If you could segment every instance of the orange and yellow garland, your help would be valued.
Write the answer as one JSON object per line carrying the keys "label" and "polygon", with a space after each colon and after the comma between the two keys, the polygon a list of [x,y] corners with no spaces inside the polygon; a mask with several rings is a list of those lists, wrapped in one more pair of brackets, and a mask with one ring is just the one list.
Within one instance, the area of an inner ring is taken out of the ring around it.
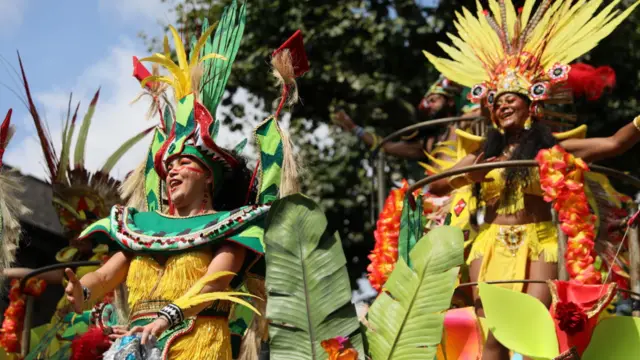
{"label": "orange and yellow garland", "polygon": [[398,242],[400,227],[400,219],[402,212],[404,198],[408,188],[408,183],[404,180],[401,188],[392,190],[386,200],[384,206],[377,222],[377,226],[374,232],[375,244],[374,249],[368,257],[371,261],[367,268],[369,273],[368,278],[372,286],[376,291],[380,292],[383,286],[393,269],[398,258]]}
{"label": "orange and yellow garland", "polygon": [[567,269],[571,279],[584,284],[601,284],[601,274],[594,265],[596,255],[594,249],[596,216],[591,213],[583,185],[584,173],[590,169],[584,161],[568,153],[561,146],[555,146],[550,149],[541,150],[536,157],[539,167],[541,187],[545,193],[544,200],[553,203],[553,207],[557,212],[562,231],[568,236],[567,249],[565,256]]}
{"label": "orange and yellow garland", "polygon": [[17,279],[12,280],[9,295],[10,303],[4,314],[4,318],[0,332],[0,344],[8,354],[17,353],[20,351],[20,339],[24,321],[26,302],[26,295],[37,296],[41,295],[44,291],[46,287],[46,281],[35,278],[30,278],[26,283],[22,293],[20,290],[20,281]]}

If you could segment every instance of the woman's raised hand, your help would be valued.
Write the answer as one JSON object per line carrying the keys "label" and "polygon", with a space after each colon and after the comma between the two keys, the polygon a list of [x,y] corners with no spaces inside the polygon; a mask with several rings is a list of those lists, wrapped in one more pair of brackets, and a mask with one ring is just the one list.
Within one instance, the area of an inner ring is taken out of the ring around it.
{"label": "woman's raised hand", "polygon": [[356,126],[352,119],[348,116],[344,110],[340,110],[332,117],[334,122],[346,131],[352,131],[355,127]]}
{"label": "woman's raised hand", "polygon": [[66,298],[73,307],[74,311],[79,314],[82,312],[83,305],[84,301],[82,286],[79,280],[71,268],[65,268],[65,274],[68,279],[68,283],[65,289]]}

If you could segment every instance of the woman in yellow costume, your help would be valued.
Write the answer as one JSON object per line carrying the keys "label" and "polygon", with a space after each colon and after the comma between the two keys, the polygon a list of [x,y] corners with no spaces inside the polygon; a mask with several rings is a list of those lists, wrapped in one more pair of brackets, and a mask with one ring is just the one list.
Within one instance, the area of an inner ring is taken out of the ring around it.
{"label": "woman in yellow costume", "polygon": [[[572,154],[587,161],[596,161],[622,153],[640,140],[640,117],[607,138],[578,139],[580,131],[584,137],[584,126],[568,134],[553,134],[544,122],[545,117],[559,114],[545,109],[543,105],[571,102],[570,91],[564,87],[570,68],[567,64],[593,48],[625,19],[638,3],[621,13],[615,9],[616,1],[598,12],[601,1],[582,0],[575,4],[569,0],[527,0],[521,12],[516,12],[511,0],[489,0],[489,11],[485,11],[478,2],[477,16],[465,9],[457,16],[458,35],[451,35],[454,46],[440,45],[452,59],[439,58],[425,51],[431,63],[448,78],[472,89],[470,97],[488,107],[495,128],[484,139],[459,132],[469,154],[453,168],[491,161],[534,159],[539,150],[551,147],[557,143]],[[550,205],[543,200],[537,169],[513,168],[504,170],[480,171],[432,183],[430,192],[443,194],[470,184],[480,184],[479,198],[484,204],[484,221],[469,255],[471,281],[524,279],[547,280],[557,278],[558,235],[551,219]],[[525,291],[548,305],[552,301],[547,284],[507,285],[517,291]],[[489,333],[482,359],[508,359],[509,352]],[[477,300],[478,313],[482,315],[481,303]]]}
{"label": "woman in yellow costume", "polygon": [[[101,268],[78,279],[70,269],[65,270],[71,281],[65,290],[69,300],[79,310],[83,303],[99,298],[124,283],[128,290],[129,317],[121,320],[130,328],[130,334],[116,342],[105,355],[106,359],[119,358],[153,344],[162,354],[162,359],[232,359],[229,318],[233,302],[254,308],[237,296],[246,294],[228,291],[244,284],[254,293],[251,285],[264,273],[263,222],[273,200],[289,190],[293,176],[288,141],[279,128],[275,117],[270,117],[256,128],[255,134],[260,153],[260,164],[256,172],[258,187],[240,154],[246,140],[231,151],[218,146],[215,140],[220,124],[213,116],[221,100],[242,37],[246,14],[246,5],[237,6],[235,0],[224,12],[217,29],[204,22],[201,38],[191,43],[190,59],[176,30],[171,27],[178,63],[172,62],[167,44],[164,52],[141,60],[160,64],[170,71],[173,78],[149,74],[138,62],[134,73],[144,84],[166,82],[172,85],[176,99],[175,108],[166,103],[161,124],[156,129],[146,160],[126,184],[135,190],[131,197],[142,200],[136,208],[113,206],[111,216],[93,224],[83,232],[79,241],[97,240],[108,244],[117,251]],[[291,58],[304,52],[299,32],[278,54]]]}

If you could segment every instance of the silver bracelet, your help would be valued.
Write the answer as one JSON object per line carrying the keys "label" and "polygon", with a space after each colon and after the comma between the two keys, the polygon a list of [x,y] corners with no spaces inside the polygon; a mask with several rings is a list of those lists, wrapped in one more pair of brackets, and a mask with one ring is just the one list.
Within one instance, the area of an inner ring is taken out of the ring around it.
{"label": "silver bracelet", "polygon": [[88,302],[91,297],[91,290],[88,288],[84,286],[82,286],[83,298],[83,300],[85,303]]}
{"label": "silver bracelet", "polygon": [[353,130],[353,131],[358,138],[360,138],[364,135],[365,131],[363,127],[359,126],[356,126]]}

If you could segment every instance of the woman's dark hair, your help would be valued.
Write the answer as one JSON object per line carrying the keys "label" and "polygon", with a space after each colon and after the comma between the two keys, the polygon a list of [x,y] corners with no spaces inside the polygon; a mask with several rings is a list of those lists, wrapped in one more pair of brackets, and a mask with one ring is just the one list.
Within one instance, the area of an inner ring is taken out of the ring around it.
{"label": "woman's dark hair", "polygon": [[222,184],[222,189],[215,190],[217,194],[213,199],[213,208],[217,211],[226,211],[236,209],[245,205],[250,205],[255,204],[257,195],[257,185],[255,180],[251,185],[253,173],[248,167],[246,158],[236,155],[239,165],[232,170],[225,172]]}
{"label": "woman's dark hair", "polygon": [[[510,156],[509,160],[530,160],[534,159],[540,150],[550,148],[557,144],[557,141],[553,135],[549,127],[537,121],[533,121],[530,129],[521,132],[518,141],[518,145]],[[518,187],[518,183],[524,186],[529,186],[531,179],[530,174],[531,168],[525,167],[523,168],[507,168],[504,173],[505,181],[505,186],[501,201],[515,195],[514,192]],[[497,157],[501,155],[507,146],[507,140],[506,136],[497,130],[492,128],[488,132],[486,141],[483,148],[485,158]],[[474,189],[474,196],[479,199],[480,191],[480,187],[477,183]]]}

